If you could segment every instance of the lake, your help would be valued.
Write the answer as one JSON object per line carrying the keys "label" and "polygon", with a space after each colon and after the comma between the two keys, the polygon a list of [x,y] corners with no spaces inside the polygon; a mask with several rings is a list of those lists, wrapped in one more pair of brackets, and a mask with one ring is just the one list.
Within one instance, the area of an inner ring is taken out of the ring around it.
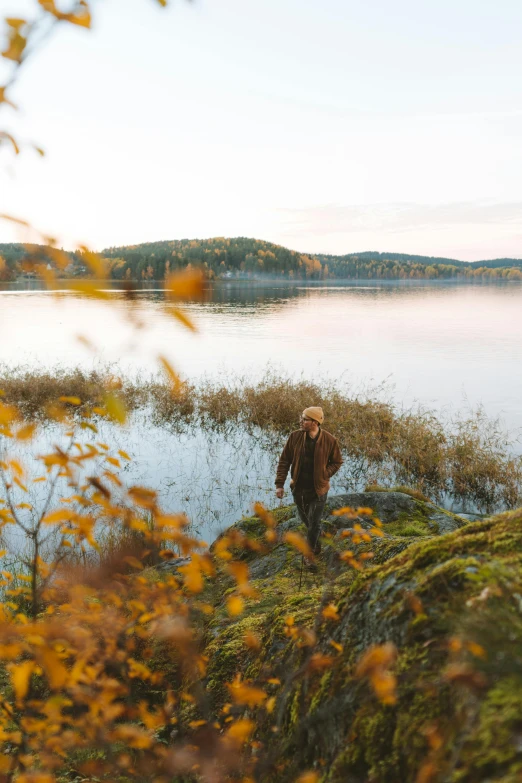
{"label": "lake", "polygon": [[[291,376],[337,380],[357,390],[384,386],[383,394],[409,406],[414,400],[444,413],[482,405],[489,416],[501,417],[512,434],[522,427],[522,285],[518,283],[473,284],[423,281],[365,281],[321,284],[227,281],[215,285],[207,301],[187,303],[186,309],[199,330],[194,335],[167,317],[160,283],[142,287],[131,300],[115,287],[116,303],[111,306],[68,293],[57,297],[33,283],[4,285],[0,288],[0,361],[8,366],[27,365],[45,368],[78,364],[90,368],[100,362],[119,366],[121,372],[154,372],[158,354],[166,355],[182,375],[192,380],[202,376],[220,378],[239,375],[253,379],[261,377],[270,366]],[[202,458],[205,477],[198,481],[193,494],[207,492],[207,513],[216,513],[220,524],[229,523],[239,511],[248,511],[253,498],[272,498],[271,466],[258,454],[244,482],[241,497],[230,501],[230,492],[218,487],[222,464],[219,443],[214,443]],[[180,467],[165,496],[193,513],[202,514],[182,498],[191,476],[190,462],[174,455],[193,453],[199,435],[181,437],[141,427],[139,461],[146,478],[168,483],[177,459]],[[243,468],[253,447],[244,443],[233,452]],[[97,349],[95,354],[77,340],[80,335],[87,337]],[[232,472],[229,479],[233,485],[238,477]]]}

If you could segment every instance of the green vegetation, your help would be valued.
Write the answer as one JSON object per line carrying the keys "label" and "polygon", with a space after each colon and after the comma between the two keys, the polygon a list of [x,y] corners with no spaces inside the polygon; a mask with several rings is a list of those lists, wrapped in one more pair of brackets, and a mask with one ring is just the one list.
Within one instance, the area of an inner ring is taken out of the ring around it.
{"label": "green vegetation", "polygon": [[[319,574],[306,574],[299,590],[300,557],[280,547],[250,560],[251,583],[258,591],[258,599],[249,600],[239,621],[227,616],[225,601],[226,584],[212,596],[217,611],[208,624],[206,654],[210,656],[207,683],[216,715],[230,697],[224,684],[238,675],[263,687],[277,699],[277,710],[259,725],[256,738],[268,753],[264,781],[293,781],[305,770],[314,770],[323,783],[371,780],[377,783],[415,780],[464,782],[517,780],[522,769],[518,738],[522,722],[522,622],[520,618],[520,596],[522,588],[522,514],[518,511],[475,523],[447,535],[418,537],[417,522],[410,519],[411,533],[403,526],[399,540],[393,524],[383,526],[386,537],[371,542],[378,564],[361,572],[336,566],[342,546],[338,538],[327,539],[327,554],[319,566]],[[389,642],[397,649],[396,661],[390,664],[397,691],[387,704],[376,695],[379,682],[357,676],[357,664],[365,648]],[[261,644],[257,650],[248,645],[248,634],[255,634]],[[312,652],[306,641],[305,630],[317,639]],[[317,655],[324,656],[322,666],[311,663]],[[338,617],[323,610],[333,603]],[[288,631],[298,627],[297,637]]]}
{"label": "green vegetation", "polygon": [[[246,279],[267,276],[291,280],[357,279],[455,279],[478,280],[522,280],[522,261],[515,259],[500,259],[468,263],[450,259],[391,253],[367,252],[340,256],[300,253],[272,243],[248,238],[225,238],[219,237],[203,240],[174,240],[111,248],[101,251],[101,255],[107,262],[111,279],[132,281],[161,280],[170,272],[189,266],[202,267],[209,278],[233,276]],[[34,245],[27,248],[19,244],[0,244],[0,255],[6,263],[0,266],[0,279],[11,280],[24,273],[24,259],[28,258],[53,265],[56,251],[48,251],[44,245]],[[82,251],[69,253],[70,265],[60,271],[60,277],[83,276],[87,274],[89,266]]]}

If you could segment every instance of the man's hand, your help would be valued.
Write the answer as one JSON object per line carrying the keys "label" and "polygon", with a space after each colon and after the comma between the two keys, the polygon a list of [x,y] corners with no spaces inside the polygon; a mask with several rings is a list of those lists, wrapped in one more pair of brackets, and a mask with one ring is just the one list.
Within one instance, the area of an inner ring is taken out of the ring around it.
{"label": "man's hand", "polygon": [[282,499],[284,495],[284,488],[280,487],[276,489],[276,496],[278,499]]}

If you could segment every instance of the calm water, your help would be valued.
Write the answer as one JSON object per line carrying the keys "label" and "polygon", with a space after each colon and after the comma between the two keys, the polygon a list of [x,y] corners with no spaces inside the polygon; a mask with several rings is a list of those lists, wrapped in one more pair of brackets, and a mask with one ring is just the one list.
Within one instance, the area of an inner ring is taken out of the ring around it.
{"label": "calm water", "polygon": [[[13,286],[0,288],[0,361],[13,365],[24,363],[45,366],[81,364],[90,367],[98,361],[117,363],[126,370],[155,370],[157,354],[166,354],[183,375],[193,379],[205,374],[222,378],[230,373],[259,377],[270,365],[289,374],[340,379],[358,388],[387,382],[397,400],[407,403],[416,400],[440,410],[482,404],[489,415],[502,416],[509,428],[522,428],[522,285],[516,283],[477,285],[420,282],[305,285],[222,283],[207,302],[188,304],[187,309],[200,330],[196,336],[179,327],[165,314],[162,293],[158,288],[144,288],[131,303],[119,292],[116,307],[84,300],[68,294],[59,298],[40,290],[16,290]],[[78,335],[87,336],[97,348],[96,357],[77,341]]]}
{"label": "calm water", "polygon": [[[512,434],[522,426],[522,284],[491,285],[366,283],[355,285],[248,285],[229,282],[215,289],[208,301],[186,306],[199,331],[196,336],[181,328],[166,315],[161,289],[142,289],[130,303],[120,291],[116,304],[111,307],[68,294],[59,298],[40,290],[0,289],[0,362],[12,366],[23,364],[46,367],[80,364],[90,368],[100,361],[116,364],[125,372],[155,371],[157,354],[166,354],[185,376],[194,380],[204,374],[224,381],[229,376],[261,377],[269,366],[293,376],[336,379],[359,390],[386,382],[385,395],[408,405],[414,400],[448,413],[482,404],[489,416],[501,416]],[[128,483],[139,483],[157,489],[165,509],[186,511],[205,540],[211,540],[219,530],[250,510],[255,499],[275,506],[273,480],[278,448],[271,451],[241,431],[223,435],[193,431],[181,434],[152,426],[146,414],[141,413],[122,431],[102,422],[99,435],[86,435],[125,448],[134,459],[126,469]],[[350,488],[342,469],[335,479],[332,491]],[[53,433],[43,431],[34,447],[40,454]],[[77,340],[78,334],[89,338],[98,350],[95,355]]]}

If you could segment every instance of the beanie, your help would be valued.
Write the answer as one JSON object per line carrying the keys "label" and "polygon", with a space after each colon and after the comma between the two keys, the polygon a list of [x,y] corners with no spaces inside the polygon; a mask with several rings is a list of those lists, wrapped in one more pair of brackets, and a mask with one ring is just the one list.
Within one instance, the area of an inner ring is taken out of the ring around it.
{"label": "beanie", "polygon": [[320,424],[322,424],[324,420],[324,416],[323,411],[321,407],[316,407],[312,406],[307,408],[303,411],[303,415],[314,420]]}

